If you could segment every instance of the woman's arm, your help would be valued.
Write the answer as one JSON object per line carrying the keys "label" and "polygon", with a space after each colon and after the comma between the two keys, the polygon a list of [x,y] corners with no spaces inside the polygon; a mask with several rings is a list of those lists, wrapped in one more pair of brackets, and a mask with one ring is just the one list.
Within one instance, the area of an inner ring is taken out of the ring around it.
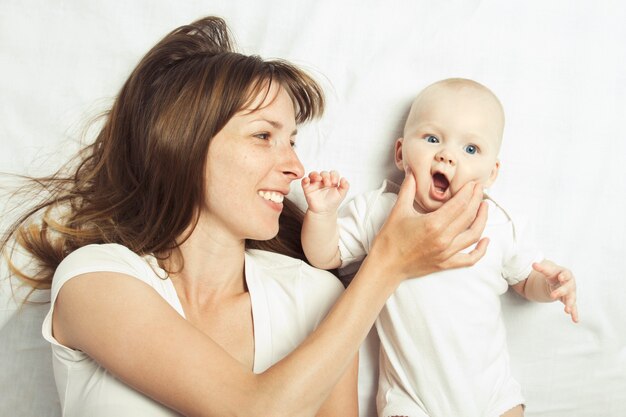
{"label": "woman's arm", "polygon": [[183,319],[147,284],[122,274],[101,272],[81,275],[70,280],[61,289],[57,298],[53,323],[55,337],[62,343],[85,352],[129,385],[185,415],[194,416],[314,416],[351,365],[360,345],[388,297],[402,280],[411,276],[420,276],[433,271],[473,264],[485,253],[487,241],[483,239],[468,255],[458,252],[479,240],[486,220],[486,206],[481,203],[482,187],[468,185],[436,212],[421,216],[413,210],[414,180],[410,174],[402,185],[397,203],[359,271],[323,322],[296,350],[261,374],[254,374],[244,367],[212,340]]}
{"label": "woman's arm", "polygon": [[359,413],[358,392],[358,355],[333,389],[330,395],[316,415],[316,417],[358,417]]}

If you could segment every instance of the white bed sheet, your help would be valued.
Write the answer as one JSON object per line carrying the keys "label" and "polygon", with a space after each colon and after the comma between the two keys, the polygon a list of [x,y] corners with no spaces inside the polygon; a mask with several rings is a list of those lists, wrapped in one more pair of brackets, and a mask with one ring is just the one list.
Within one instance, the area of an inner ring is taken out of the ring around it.
{"label": "white bed sheet", "polygon": [[[101,2],[25,0],[4,0],[0,6],[0,172],[47,173],[77,149],[73,142],[89,117],[106,108],[137,60],[167,31],[205,15],[218,14],[228,21],[243,52],[289,59],[310,70],[326,89],[329,108],[323,120],[300,129],[298,151],[307,170],[338,169],[351,181],[350,196],[376,186],[384,178],[400,179],[392,161],[392,142],[399,136],[410,101],[421,88],[435,80],[452,76],[471,77],[491,87],[503,102],[507,116],[500,177],[490,192],[496,199],[534,224],[537,239],[546,256],[573,269],[578,281],[581,323],[573,326],[557,304],[542,305],[525,302],[510,293],[503,297],[513,368],[525,391],[528,417],[626,416],[626,273],[626,197],[626,140],[623,127],[626,111],[626,4],[617,1],[535,0],[520,2],[461,0],[363,1],[167,1]],[[19,314],[4,280],[0,294],[0,416],[60,416],[50,367],[49,352],[38,327],[46,306],[30,306]],[[361,352],[361,416],[374,416],[373,397],[377,340],[371,335]],[[302,204],[301,192],[294,186],[293,197]]]}

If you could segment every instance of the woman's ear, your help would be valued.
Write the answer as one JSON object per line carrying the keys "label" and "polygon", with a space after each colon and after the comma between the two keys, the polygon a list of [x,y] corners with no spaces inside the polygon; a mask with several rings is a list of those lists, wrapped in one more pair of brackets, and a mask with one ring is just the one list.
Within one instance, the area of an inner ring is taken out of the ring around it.
{"label": "woman's ear", "polygon": [[395,143],[395,147],[394,154],[395,163],[399,170],[403,171],[405,170],[403,162],[402,150],[402,146],[403,138],[398,138]]}
{"label": "woman's ear", "polygon": [[495,181],[497,177],[499,172],[500,162],[501,161],[497,160],[496,161],[493,168],[487,181],[484,185],[485,188],[489,188]]}

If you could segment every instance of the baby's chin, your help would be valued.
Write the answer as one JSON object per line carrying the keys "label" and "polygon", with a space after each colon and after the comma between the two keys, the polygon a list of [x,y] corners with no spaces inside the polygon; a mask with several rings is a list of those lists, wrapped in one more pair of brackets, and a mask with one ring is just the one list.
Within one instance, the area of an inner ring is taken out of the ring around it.
{"label": "baby's chin", "polygon": [[[426,214],[435,211],[445,204],[448,201],[453,198],[457,191],[449,190],[444,197],[435,199],[428,196],[416,195],[414,199],[414,208],[418,213]],[[488,197],[485,192],[483,195],[483,199]]]}
{"label": "baby's chin", "polygon": [[425,214],[435,211],[445,204],[451,197],[451,196],[442,200],[436,200],[432,199],[427,196],[426,197],[416,196],[414,200],[414,204],[413,205],[415,210],[420,213]]}

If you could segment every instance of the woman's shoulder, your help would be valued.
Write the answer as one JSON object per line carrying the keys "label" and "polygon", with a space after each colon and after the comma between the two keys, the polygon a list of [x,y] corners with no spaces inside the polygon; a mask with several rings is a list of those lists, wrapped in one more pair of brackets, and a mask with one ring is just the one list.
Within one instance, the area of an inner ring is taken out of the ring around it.
{"label": "woman's shoulder", "polygon": [[141,257],[125,246],[115,243],[107,243],[103,244],[90,244],[79,248],[70,253],[67,258],[78,255],[90,254],[88,255],[97,257],[102,256],[106,257],[113,255],[125,259],[133,258],[137,257]]}
{"label": "woman's shoulder", "polygon": [[91,244],[82,247],[75,250],[65,257],[58,267],[55,276],[68,272],[76,273],[95,272],[101,270],[109,272],[125,272],[146,265],[146,260],[123,245],[117,244]]}
{"label": "woman's shoulder", "polygon": [[159,270],[158,265],[152,265],[149,260],[149,256],[140,256],[121,244],[91,244],[77,249],[66,256],[58,266],[53,277],[52,292],[53,298],[64,283],[76,276],[89,273],[107,272],[119,273],[137,278],[150,284],[156,280],[160,280]]}

